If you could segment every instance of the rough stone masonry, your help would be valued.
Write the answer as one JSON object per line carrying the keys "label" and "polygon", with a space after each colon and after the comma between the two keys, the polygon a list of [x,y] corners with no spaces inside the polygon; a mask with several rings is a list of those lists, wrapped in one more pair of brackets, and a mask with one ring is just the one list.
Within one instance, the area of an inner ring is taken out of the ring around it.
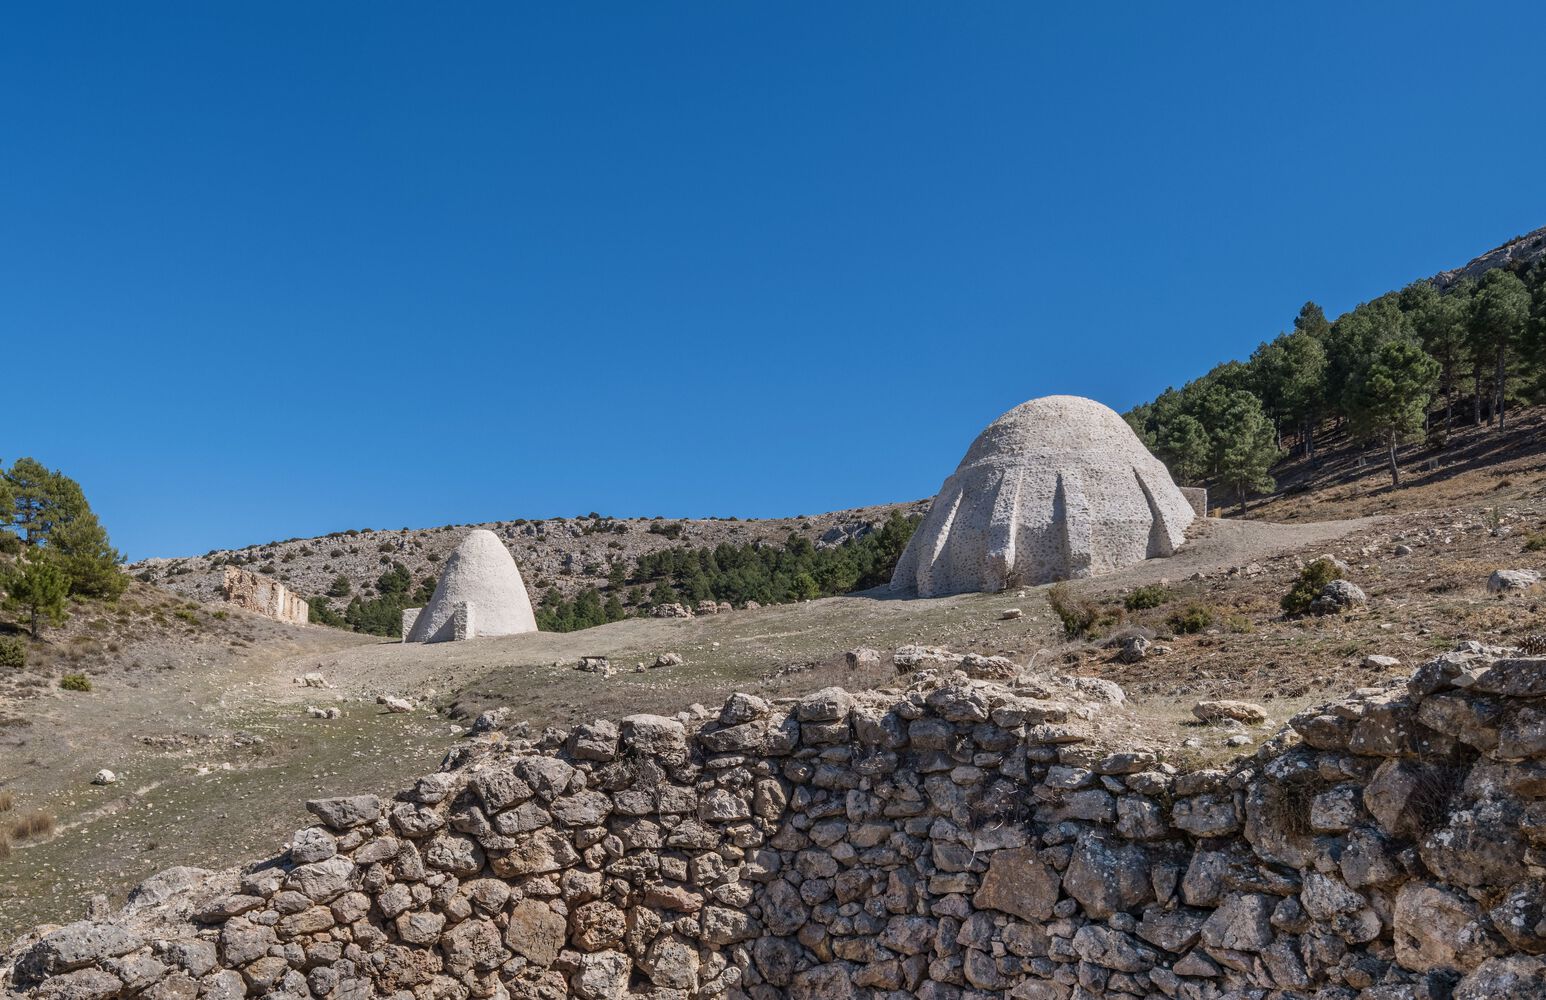
{"label": "rough stone masonry", "polygon": [[857,695],[831,688],[785,704],[737,693],[705,725],[646,715],[551,732],[537,744],[485,736],[459,745],[436,772],[386,802],[370,794],[307,803],[321,823],[296,832],[283,855],[228,874],[176,868],[137,888],[119,914],[30,933],[0,963],[0,985],[30,997],[66,1000],[289,998],[459,1000],[466,998],[923,998],[927,1000],[1521,1000],[1546,996],[1546,659],[1507,658],[1475,645],[1425,664],[1410,678],[1302,713],[1278,736],[1227,769],[1182,770],[1154,753],[1102,746],[1098,712],[1043,677],[1000,684],[956,674],[920,676],[907,690]]}
{"label": "rough stone masonry", "polygon": [[289,624],[303,625],[309,622],[309,605],[287,589],[284,585],[270,578],[233,566],[226,566],[222,591],[226,601],[246,610]]}
{"label": "rough stone masonry", "polygon": [[1170,556],[1185,542],[1185,530],[1197,516],[1192,502],[1177,488],[1164,464],[1152,455],[1118,413],[1093,400],[1072,396],[1049,396],[1025,402],[997,418],[977,436],[953,474],[946,480],[897,564],[890,586],[929,597],[965,592],[994,592],[1010,587],[1100,575],[1151,558]]}

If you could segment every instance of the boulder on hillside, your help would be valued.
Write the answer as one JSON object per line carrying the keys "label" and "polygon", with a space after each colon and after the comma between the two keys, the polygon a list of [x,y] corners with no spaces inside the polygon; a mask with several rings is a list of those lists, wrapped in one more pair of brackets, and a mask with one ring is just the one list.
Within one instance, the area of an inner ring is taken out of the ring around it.
{"label": "boulder on hillside", "polygon": [[1531,590],[1541,582],[1541,572],[1528,569],[1518,569],[1514,570],[1498,570],[1493,572],[1487,582],[1488,593],[1501,594],[1511,592],[1521,592]]}
{"label": "boulder on hillside", "polygon": [[1310,605],[1309,610],[1311,614],[1320,615],[1338,614],[1353,607],[1367,603],[1367,596],[1358,586],[1345,579],[1337,579],[1327,584],[1320,594]]}

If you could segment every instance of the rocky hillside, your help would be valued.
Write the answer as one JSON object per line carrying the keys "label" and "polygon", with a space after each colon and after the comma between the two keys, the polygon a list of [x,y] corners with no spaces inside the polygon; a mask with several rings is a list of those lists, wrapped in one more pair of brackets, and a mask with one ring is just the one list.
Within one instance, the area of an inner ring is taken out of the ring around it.
{"label": "rocky hillside", "polygon": [[1518,264],[1527,265],[1546,256],[1546,226],[1511,240],[1473,259],[1461,267],[1440,272],[1430,280],[1441,289],[1447,288],[1464,279],[1477,279],[1488,270]]}
{"label": "rocky hillside", "polygon": [[238,564],[275,578],[307,599],[326,594],[340,575],[349,581],[349,594],[333,602],[340,606],[356,595],[371,596],[377,578],[396,561],[407,567],[415,584],[438,578],[441,562],[471,528],[487,528],[504,539],[534,596],[554,586],[567,597],[590,587],[603,587],[613,563],[630,567],[639,556],[676,546],[711,547],[721,544],[783,544],[792,533],[822,547],[865,535],[897,508],[908,514],[924,512],[927,501],[847,510],[785,519],[616,519],[599,516],[530,521],[525,519],[419,529],[345,531],[315,538],[299,538],[227,550],[215,550],[198,557],[146,559],[128,568],[141,579],[198,601],[218,600],[224,565]]}
{"label": "rocky hillside", "polygon": [[781,703],[736,693],[718,710],[592,722],[530,742],[486,728],[389,802],[369,794],[309,801],[318,823],[295,832],[281,855],[226,874],[174,868],[77,924],[37,929],[0,960],[0,986],[41,998],[337,997],[710,998],[752,1000],[1135,997],[1366,1000],[1525,1000],[1546,994],[1546,925],[1539,857],[1546,842],[1546,662],[1471,644],[1394,681],[1306,711],[1253,754],[1221,769],[1178,769],[1163,746],[1109,742],[1100,721],[1120,691],[1042,675],[1001,676],[995,657],[975,661],[986,673],[924,673],[904,690],[854,694],[833,687]]}

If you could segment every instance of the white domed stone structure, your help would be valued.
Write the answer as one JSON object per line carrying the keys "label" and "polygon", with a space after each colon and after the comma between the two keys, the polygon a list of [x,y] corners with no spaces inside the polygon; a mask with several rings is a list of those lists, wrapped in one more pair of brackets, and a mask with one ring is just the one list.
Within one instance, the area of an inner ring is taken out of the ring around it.
{"label": "white domed stone structure", "polygon": [[494,533],[480,528],[469,533],[447,559],[432,598],[424,608],[403,611],[403,642],[433,642],[468,639],[483,636],[504,636],[537,631],[533,610],[523,579],[510,553]]}
{"label": "white domed stone structure", "polygon": [[995,420],[977,438],[954,473],[947,479],[897,565],[890,587],[928,597],[967,592],[984,592],[1106,573],[1152,557],[1172,555],[1196,514],[1161,462],[1148,451],[1120,415],[1096,401],[1076,396],[1048,396],[1021,404]]}

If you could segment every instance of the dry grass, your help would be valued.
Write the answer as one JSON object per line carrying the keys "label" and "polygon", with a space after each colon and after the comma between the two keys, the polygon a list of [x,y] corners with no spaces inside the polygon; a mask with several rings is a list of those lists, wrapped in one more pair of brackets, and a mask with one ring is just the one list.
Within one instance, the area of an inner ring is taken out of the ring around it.
{"label": "dry grass", "polygon": [[1413,791],[1408,801],[1407,808],[1418,830],[1423,834],[1444,825],[1448,820],[1450,804],[1461,789],[1470,770],[1462,763],[1426,763],[1418,773]]}
{"label": "dry grass", "polygon": [[14,808],[14,796],[11,792],[5,791],[0,791],[0,813],[8,812]]}
{"label": "dry grass", "polygon": [[1314,832],[1311,823],[1311,810],[1314,799],[1322,787],[1317,775],[1312,772],[1288,781],[1265,784],[1263,788],[1263,816],[1271,826],[1285,831],[1295,837],[1310,837]]}
{"label": "dry grass", "polygon": [[33,810],[20,816],[10,824],[10,838],[16,841],[41,838],[52,834],[56,827],[56,819],[53,813],[45,810]]}

